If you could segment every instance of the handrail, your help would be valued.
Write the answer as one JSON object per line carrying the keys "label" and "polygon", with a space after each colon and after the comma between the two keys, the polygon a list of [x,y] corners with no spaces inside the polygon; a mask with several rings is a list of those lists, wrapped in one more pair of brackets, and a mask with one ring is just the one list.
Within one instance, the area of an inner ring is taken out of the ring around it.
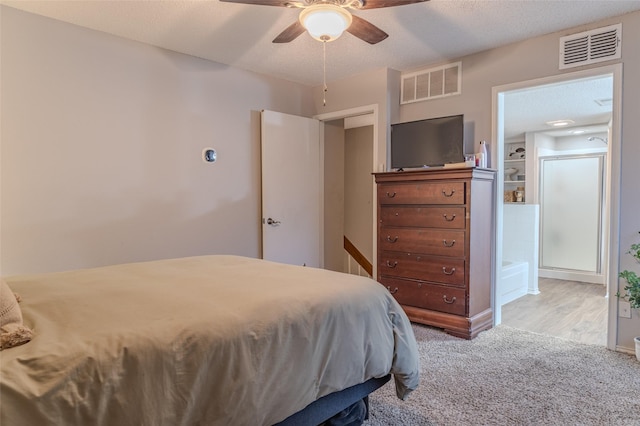
{"label": "handrail", "polygon": [[355,261],[371,276],[373,275],[373,269],[372,264],[368,260],[355,246],[346,236],[343,236],[344,242],[344,248]]}

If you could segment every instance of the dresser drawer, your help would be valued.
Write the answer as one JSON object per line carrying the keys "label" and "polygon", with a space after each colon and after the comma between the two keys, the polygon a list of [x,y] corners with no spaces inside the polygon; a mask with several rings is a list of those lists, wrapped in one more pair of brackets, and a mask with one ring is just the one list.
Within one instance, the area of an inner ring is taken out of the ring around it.
{"label": "dresser drawer", "polygon": [[378,200],[381,205],[396,204],[465,204],[465,182],[410,182],[412,183],[400,184],[396,183],[392,184],[378,184]]}
{"label": "dresser drawer", "polygon": [[434,256],[427,256],[420,254],[403,253],[383,251],[379,257],[379,264],[378,271],[379,275],[408,278],[424,281],[428,281],[463,287],[465,286],[465,259]]}
{"label": "dresser drawer", "polygon": [[407,280],[397,279],[382,277],[380,281],[392,294],[399,304],[459,315],[466,315],[466,293],[464,289],[423,283]]}
{"label": "dresser drawer", "polygon": [[395,228],[381,227],[379,237],[379,247],[381,250],[401,252],[416,253],[456,257],[464,257],[465,253],[465,231],[459,230],[443,230],[400,228]]}
{"label": "dresser drawer", "polygon": [[389,205],[380,208],[380,223],[384,226],[415,227],[443,228],[452,229],[465,229],[465,218],[466,207],[431,207],[397,206]]}

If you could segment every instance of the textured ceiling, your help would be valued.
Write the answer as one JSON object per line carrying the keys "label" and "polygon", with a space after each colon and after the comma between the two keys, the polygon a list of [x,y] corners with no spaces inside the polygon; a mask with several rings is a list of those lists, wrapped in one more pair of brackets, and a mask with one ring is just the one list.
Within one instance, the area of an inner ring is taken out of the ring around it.
{"label": "textured ceiling", "polygon": [[[274,44],[270,41],[298,18],[298,10],[279,7],[247,5],[222,2],[215,0],[189,1],[180,0],[160,1],[107,1],[103,0],[81,1],[26,1],[0,0],[2,4],[63,21],[228,65],[309,85],[320,85],[322,81],[322,44],[305,34],[288,44]],[[376,45],[370,45],[346,33],[339,39],[327,45],[327,81],[336,80],[368,71],[387,67],[402,71],[410,71],[432,64],[544,34],[622,14],[640,9],[640,1],[606,0],[432,0],[424,3],[354,12],[387,32],[390,37]],[[505,138],[521,137],[523,132],[549,129],[543,123],[547,121],[568,118],[575,120],[577,125],[607,122],[612,106],[599,106],[593,101],[611,97],[611,80],[593,80],[510,93],[506,98]]]}
{"label": "textured ceiling", "polygon": [[[161,1],[72,1],[0,0],[4,4],[30,12],[228,65],[310,85],[322,84],[322,44],[305,34],[288,44],[274,44],[270,41],[298,18],[298,10],[279,7],[225,3],[214,0],[192,1],[179,0]],[[336,80],[363,72],[387,67],[402,71],[406,71],[517,41],[640,9],[640,1],[606,0],[432,0],[425,3],[353,12],[389,33],[389,38],[375,45],[370,45],[348,34],[327,45],[327,81]]]}
{"label": "textured ceiling", "polygon": [[[588,133],[595,133],[606,132],[606,125],[611,117],[612,111],[613,79],[608,75],[607,77],[581,79],[560,84],[552,84],[509,92],[504,96],[504,139],[524,139],[524,132],[536,132],[541,131],[557,137],[570,135],[573,130],[580,129]],[[545,122],[567,119],[575,122],[570,127],[558,129],[550,126]],[[598,123],[601,126],[590,126]]]}

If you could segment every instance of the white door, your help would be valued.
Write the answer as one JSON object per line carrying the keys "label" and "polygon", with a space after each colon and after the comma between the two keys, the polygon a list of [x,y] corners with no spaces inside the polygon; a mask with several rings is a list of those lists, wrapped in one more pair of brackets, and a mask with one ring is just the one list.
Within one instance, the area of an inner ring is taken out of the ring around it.
{"label": "white door", "polygon": [[320,124],[318,120],[264,110],[261,115],[262,193],[262,259],[285,263],[318,267],[322,266],[322,201],[321,166]]}

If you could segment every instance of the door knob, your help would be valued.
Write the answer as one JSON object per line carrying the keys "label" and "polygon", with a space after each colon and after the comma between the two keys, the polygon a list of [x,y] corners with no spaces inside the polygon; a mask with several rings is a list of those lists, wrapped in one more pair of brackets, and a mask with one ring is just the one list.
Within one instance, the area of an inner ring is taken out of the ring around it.
{"label": "door knob", "polygon": [[266,221],[266,224],[274,226],[278,226],[281,222],[273,219],[272,218],[268,218]]}

